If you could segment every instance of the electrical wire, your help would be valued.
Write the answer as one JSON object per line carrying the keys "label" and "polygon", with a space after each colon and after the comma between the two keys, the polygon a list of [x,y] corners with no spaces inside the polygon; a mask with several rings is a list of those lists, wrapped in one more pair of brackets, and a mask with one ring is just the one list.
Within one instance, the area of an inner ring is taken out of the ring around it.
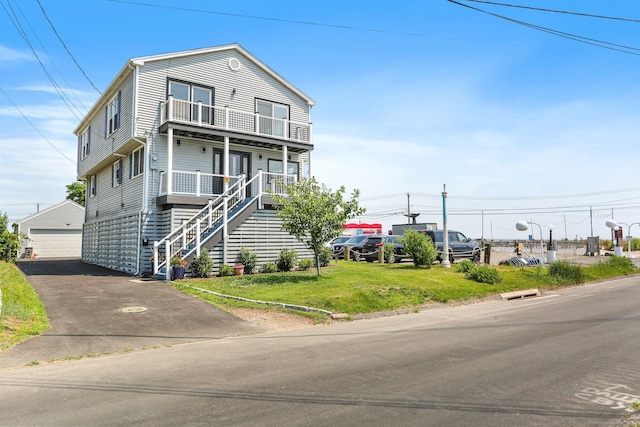
{"label": "electrical wire", "polygon": [[129,4],[148,7],[162,8],[167,9],[201,13],[214,14],[218,15],[270,21],[289,23],[322,27],[326,27],[347,30],[366,31],[380,33],[394,33],[409,36],[416,36],[420,38],[421,34],[405,32],[397,32],[379,29],[358,27],[352,26],[328,24],[310,21],[294,20],[279,18],[251,15],[197,9],[182,7],[170,6],[122,0],[107,0],[112,2]]}

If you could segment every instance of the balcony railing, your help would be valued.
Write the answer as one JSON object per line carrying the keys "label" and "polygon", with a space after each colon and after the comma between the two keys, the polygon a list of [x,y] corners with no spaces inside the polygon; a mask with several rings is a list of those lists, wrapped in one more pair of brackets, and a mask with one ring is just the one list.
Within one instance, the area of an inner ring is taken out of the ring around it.
{"label": "balcony railing", "polygon": [[312,143],[311,136],[312,127],[310,123],[304,123],[283,119],[269,117],[254,113],[223,107],[205,105],[200,102],[195,103],[177,99],[170,96],[167,100],[162,102],[160,106],[161,118],[161,124],[169,121],[195,125],[206,128],[226,130],[286,140],[308,143]]}
{"label": "balcony railing", "polygon": [[[174,170],[172,173],[172,188],[170,193],[168,190],[167,172],[160,172],[160,178],[159,197],[170,194],[184,196],[209,197],[213,197],[221,195],[224,191],[224,175],[204,173],[201,172],[178,171]],[[261,178],[253,181],[250,185],[250,190],[251,194],[285,194],[284,187],[297,182],[297,175],[290,175],[278,173],[259,171]],[[229,187],[235,186],[238,181],[244,179],[244,175],[230,177]]]}

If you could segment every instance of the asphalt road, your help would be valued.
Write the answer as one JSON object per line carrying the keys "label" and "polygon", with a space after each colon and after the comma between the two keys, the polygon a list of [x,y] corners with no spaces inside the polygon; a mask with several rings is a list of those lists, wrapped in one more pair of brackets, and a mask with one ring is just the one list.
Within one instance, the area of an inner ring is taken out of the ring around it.
{"label": "asphalt road", "polygon": [[290,332],[228,338],[96,358],[0,370],[0,425],[121,425],[314,426],[319,425],[370,426],[611,426],[627,414],[626,407],[640,396],[640,276],[562,290],[533,300],[497,301],[428,310],[421,313],[359,321]]}

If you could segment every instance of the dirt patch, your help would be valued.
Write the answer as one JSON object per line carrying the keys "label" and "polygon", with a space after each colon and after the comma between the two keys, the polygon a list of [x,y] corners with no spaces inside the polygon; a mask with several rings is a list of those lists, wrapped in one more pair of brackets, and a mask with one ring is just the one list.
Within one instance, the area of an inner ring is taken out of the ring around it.
{"label": "dirt patch", "polygon": [[[277,331],[307,328],[317,325],[318,323],[312,319],[299,315],[272,310],[244,308],[233,308],[232,313],[236,316],[242,319],[264,327],[270,331]],[[321,324],[328,324],[332,322],[328,321]]]}

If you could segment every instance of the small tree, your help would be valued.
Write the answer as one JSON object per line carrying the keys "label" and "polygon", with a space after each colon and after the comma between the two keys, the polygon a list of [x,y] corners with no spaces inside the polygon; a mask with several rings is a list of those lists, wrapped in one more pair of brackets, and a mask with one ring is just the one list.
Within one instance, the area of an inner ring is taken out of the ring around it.
{"label": "small tree", "polygon": [[73,183],[66,186],[67,190],[67,194],[66,199],[71,200],[77,203],[82,206],[85,206],[85,201],[86,187],[83,181],[77,181]]}
{"label": "small tree", "polygon": [[286,196],[273,195],[274,201],[279,204],[277,213],[282,222],[282,227],[306,245],[315,255],[317,274],[320,275],[320,263],[319,258],[326,242],[341,234],[343,226],[347,220],[364,213],[365,209],[360,207],[357,200],[359,193],[357,189],[353,191],[349,200],[344,200],[345,187],[341,186],[336,192],[317,182],[315,178],[303,179],[285,188]]}
{"label": "small tree", "polygon": [[256,268],[257,262],[257,253],[254,251],[246,247],[242,247],[238,254],[236,258],[236,262],[243,264],[244,268],[244,273],[248,274],[252,274]]}
{"label": "small tree", "polygon": [[203,278],[207,278],[211,272],[213,268],[213,260],[209,257],[208,250],[204,247],[201,251],[199,256],[195,257],[191,263],[191,273],[194,277]]}
{"label": "small tree", "polygon": [[19,244],[19,234],[10,232],[8,229],[8,224],[9,220],[8,215],[5,213],[0,216],[0,260],[8,262],[14,261],[17,255]]}
{"label": "small tree", "polygon": [[400,243],[404,246],[405,251],[412,259],[415,267],[424,266],[431,267],[431,265],[435,260],[437,255],[437,251],[434,245],[427,236],[412,229],[407,229],[404,234],[403,237],[399,239]]}

